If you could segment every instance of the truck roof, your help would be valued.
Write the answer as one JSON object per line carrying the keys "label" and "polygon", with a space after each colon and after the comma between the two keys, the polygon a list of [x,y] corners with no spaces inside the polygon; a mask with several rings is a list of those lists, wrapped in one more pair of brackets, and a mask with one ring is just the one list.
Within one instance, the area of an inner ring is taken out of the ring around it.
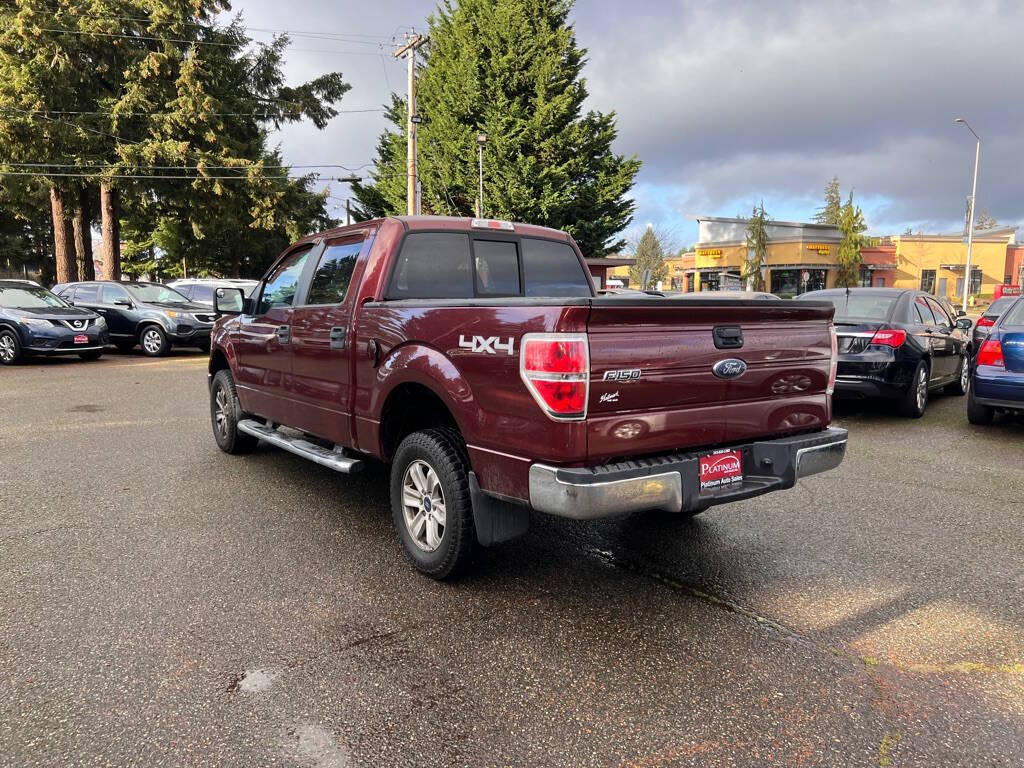
{"label": "truck roof", "polygon": [[[433,216],[396,216],[367,220],[308,235],[297,243],[310,242],[319,238],[339,236],[351,231],[368,227],[376,227],[387,221],[398,221],[407,231],[420,230],[445,230],[475,232],[484,232],[489,230],[472,226],[474,219],[465,217]],[[568,242],[570,238],[564,231],[546,227],[518,222],[512,222],[516,234],[559,240]]]}

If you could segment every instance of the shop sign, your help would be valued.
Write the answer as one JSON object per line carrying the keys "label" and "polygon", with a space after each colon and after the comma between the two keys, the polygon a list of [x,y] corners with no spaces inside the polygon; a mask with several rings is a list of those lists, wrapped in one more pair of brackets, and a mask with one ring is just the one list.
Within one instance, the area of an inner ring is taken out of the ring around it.
{"label": "shop sign", "polygon": [[829,255],[831,247],[829,244],[821,243],[809,243],[806,247],[808,251],[813,251],[820,255]]}
{"label": "shop sign", "polygon": [[720,248],[715,248],[711,249],[698,249],[695,254],[699,257],[708,257],[717,258],[723,256],[723,250]]}

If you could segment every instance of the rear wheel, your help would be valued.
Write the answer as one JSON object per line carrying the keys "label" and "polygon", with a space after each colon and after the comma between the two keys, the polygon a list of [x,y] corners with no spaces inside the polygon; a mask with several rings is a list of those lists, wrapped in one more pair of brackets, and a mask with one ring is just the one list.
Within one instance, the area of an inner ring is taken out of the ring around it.
{"label": "rear wheel", "polygon": [[968,420],[971,424],[985,426],[991,424],[994,418],[995,413],[993,408],[977,403],[974,396],[973,388],[968,391],[967,412]]}
{"label": "rear wheel", "polygon": [[211,421],[216,442],[221,450],[230,454],[242,454],[252,452],[258,444],[258,438],[241,432],[237,428],[237,423],[248,415],[242,411],[231,372],[227,369],[222,369],[214,376],[210,390]]}
{"label": "rear wheel", "polygon": [[162,328],[155,325],[148,325],[141,331],[139,342],[144,354],[148,356],[156,357],[165,355],[169,352],[170,344]]}
{"label": "rear wheel", "polygon": [[948,394],[962,396],[967,394],[969,386],[970,368],[968,355],[967,352],[961,360],[958,377],[956,381],[946,386],[944,391]]}
{"label": "rear wheel", "polygon": [[406,557],[423,574],[439,580],[454,578],[466,568],[474,553],[476,538],[468,481],[469,464],[460,437],[452,430],[430,429],[412,434],[403,440],[396,452],[391,471],[391,499],[394,525]]}
{"label": "rear wheel", "polygon": [[928,402],[929,366],[925,360],[921,360],[916,368],[907,391],[900,405],[900,409],[903,415],[912,418],[920,418],[924,413]]}
{"label": "rear wheel", "polygon": [[12,330],[8,329],[4,329],[0,331],[0,364],[7,365],[15,364],[22,355],[20,341],[17,334]]}

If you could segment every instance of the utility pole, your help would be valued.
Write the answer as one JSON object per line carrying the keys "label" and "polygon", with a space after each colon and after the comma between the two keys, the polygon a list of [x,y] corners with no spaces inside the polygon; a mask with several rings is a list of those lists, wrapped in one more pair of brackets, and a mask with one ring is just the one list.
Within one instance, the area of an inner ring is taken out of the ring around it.
{"label": "utility pole", "polygon": [[416,111],[415,76],[415,51],[427,42],[428,36],[407,33],[405,37],[406,43],[395,51],[394,58],[400,58],[404,55],[407,59],[408,71],[407,141],[407,209],[408,215],[417,215],[419,211],[417,192],[417,125],[421,121]]}
{"label": "utility pole", "polygon": [[346,212],[346,225],[351,225],[350,199],[348,197],[345,202]]}
{"label": "utility pole", "polygon": [[980,154],[980,138],[966,120],[962,118],[956,118],[955,122],[962,123],[976,137],[976,150],[974,170],[968,227],[967,255],[965,271],[963,300],[962,307],[965,314],[968,307],[968,298],[971,281],[971,267],[975,209],[978,169]]}

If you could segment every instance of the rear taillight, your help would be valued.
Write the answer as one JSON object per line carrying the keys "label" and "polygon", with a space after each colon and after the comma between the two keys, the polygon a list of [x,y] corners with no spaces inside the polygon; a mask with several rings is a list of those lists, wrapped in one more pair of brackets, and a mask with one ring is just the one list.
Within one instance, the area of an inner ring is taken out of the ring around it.
{"label": "rear taillight", "polygon": [[992,366],[1001,368],[1005,368],[1005,364],[1001,342],[997,340],[987,339],[982,345],[979,350],[977,358],[977,365]]}
{"label": "rear taillight", "polygon": [[875,346],[887,346],[895,349],[900,347],[906,342],[907,332],[901,329],[883,329],[875,332],[869,344]]}
{"label": "rear taillight", "polygon": [[830,366],[828,384],[826,392],[828,395],[832,395],[834,391],[837,376],[838,360],[838,346],[837,333],[834,325],[830,325],[829,329],[830,333],[831,353]]}
{"label": "rear taillight", "polygon": [[985,316],[983,316],[977,320],[976,327],[981,328],[991,327],[995,325],[995,320]]}
{"label": "rear taillight", "polygon": [[522,337],[520,352],[520,373],[523,381],[536,401],[550,418],[557,420],[578,420],[586,417],[590,373],[588,340],[586,334],[527,334]]}

